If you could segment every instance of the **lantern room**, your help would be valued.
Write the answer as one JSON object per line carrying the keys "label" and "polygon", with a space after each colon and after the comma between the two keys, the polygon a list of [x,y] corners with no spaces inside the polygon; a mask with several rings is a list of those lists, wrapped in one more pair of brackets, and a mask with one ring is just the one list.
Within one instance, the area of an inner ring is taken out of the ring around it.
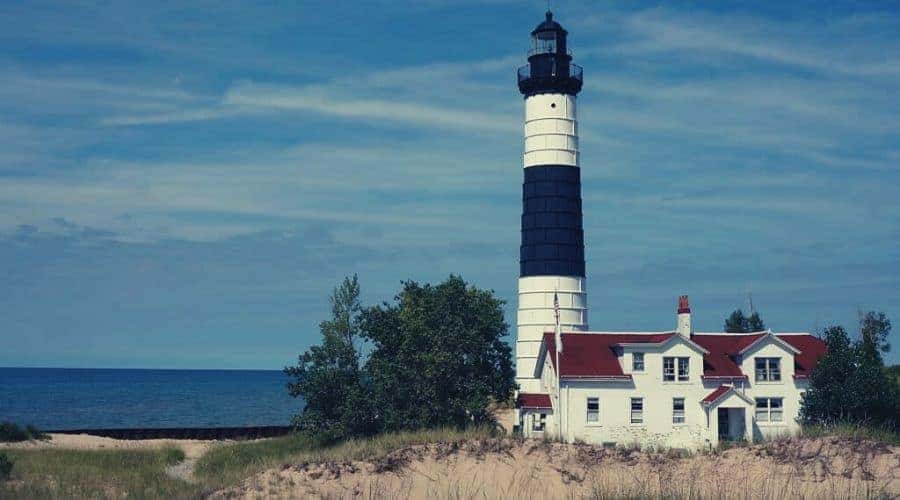
{"label": "lantern room", "polygon": [[562,93],[575,95],[581,90],[583,73],[581,67],[571,63],[572,57],[567,48],[567,32],[558,22],[554,21],[552,12],[548,11],[545,20],[536,27],[531,33],[532,45],[528,55],[529,64],[518,69],[518,82],[521,93],[527,97],[533,95],[544,93]]}

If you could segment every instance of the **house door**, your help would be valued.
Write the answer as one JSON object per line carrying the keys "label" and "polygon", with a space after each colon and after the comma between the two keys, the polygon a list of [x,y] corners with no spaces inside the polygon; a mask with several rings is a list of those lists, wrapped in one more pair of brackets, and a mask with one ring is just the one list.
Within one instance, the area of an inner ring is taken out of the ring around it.
{"label": "house door", "polygon": [[730,430],[729,417],[729,412],[727,408],[718,408],[717,417],[718,415],[718,437],[720,441],[726,440],[730,440],[730,435],[729,428]]}

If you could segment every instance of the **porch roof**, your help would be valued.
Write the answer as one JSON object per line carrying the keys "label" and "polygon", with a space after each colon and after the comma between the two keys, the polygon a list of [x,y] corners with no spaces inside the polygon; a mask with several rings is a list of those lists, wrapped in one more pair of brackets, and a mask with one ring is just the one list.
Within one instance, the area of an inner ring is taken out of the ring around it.
{"label": "porch roof", "polygon": [[712,407],[717,405],[726,399],[729,395],[734,394],[750,406],[754,406],[755,402],[750,398],[740,392],[736,391],[734,386],[728,385],[721,385],[705,397],[701,402],[702,405],[708,407]]}
{"label": "porch roof", "polygon": [[544,393],[519,393],[516,404],[517,408],[524,409],[551,409],[552,407],[551,401],[549,395]]}

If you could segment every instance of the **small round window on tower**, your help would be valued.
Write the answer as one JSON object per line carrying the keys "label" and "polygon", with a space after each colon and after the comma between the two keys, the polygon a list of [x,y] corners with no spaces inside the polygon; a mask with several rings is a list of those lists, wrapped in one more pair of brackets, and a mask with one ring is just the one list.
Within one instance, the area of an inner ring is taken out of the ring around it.
{"label": "small round window on tower", "polygon": [[551,103],[551,108],[555,108],[556,107],[556,103]]}

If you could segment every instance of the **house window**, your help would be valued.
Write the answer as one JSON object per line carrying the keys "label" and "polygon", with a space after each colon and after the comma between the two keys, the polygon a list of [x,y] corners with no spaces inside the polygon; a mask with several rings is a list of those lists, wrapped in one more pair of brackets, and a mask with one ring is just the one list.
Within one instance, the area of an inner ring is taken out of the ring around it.
{"label": "house window", "polygon": [[645,368],[644,363],[644,353],[635,352],[632,356],[633,365],[631,370],[634,372],[643,372]]}
{"label": "house window", "polygon": [[587,408],[586,419],[588,423],[599,423],[599,398],[587,398]]}
{"label": "house window", "polygon": [[681,424],[685,423],[685,415],[684,398],[673,398],[673,424]]}
{"label": "house window", "polygon": [[688,381],[689,377],[689,358],[685,357],[678,358],[678,381]]}
{"label": "house window", "polygon": [[689,358],[685,357],[663,357],[663,381],[689,381]]}
{"label": "house window", "polygon": [[781,381],[780,364],[780,358],[755,358],[755,378],[757,382]]}
{"label": "house window", "polygon": [[631,424],[638,424],[643,423],[643,398],[631,398]]}
{"label": "house window", "polygon": [[783,398],[756,398],[756,409],[755,413],[757,422],[783,422]]}
{"label": "house window", "polygon": [[546,422],[546,413],[541,413],[538,415],[532,415],[532,430],[536,432],[542,432],[545,430]]}
{"label": "house window", "polygon": [[663,367],[664,381],[675,381],[675,358],[669,357],[663,357]]}

